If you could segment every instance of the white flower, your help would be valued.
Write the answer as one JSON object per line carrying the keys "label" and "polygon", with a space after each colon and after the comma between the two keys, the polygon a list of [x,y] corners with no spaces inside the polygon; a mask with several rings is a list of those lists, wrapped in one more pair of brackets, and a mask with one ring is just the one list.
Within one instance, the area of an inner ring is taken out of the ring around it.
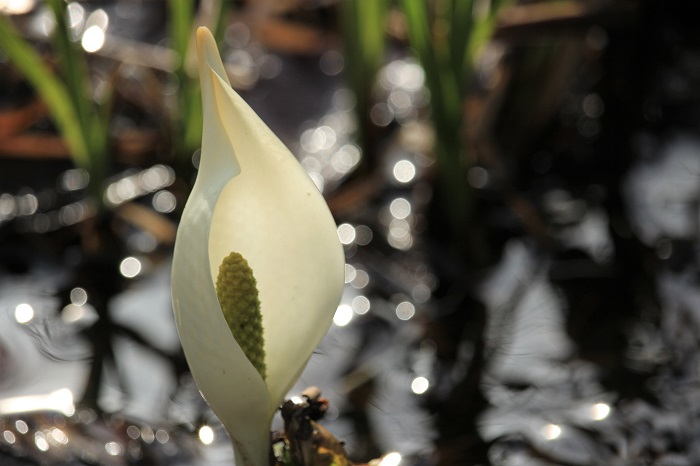
{"label": "white flower", "polygon": [[[231,436],[238,464],[261,466],[268,465],[270,420],[287,392],[299,376],[312,352],[328,329],[342,292],[344,267],[344,257],[334,221],[322,196],[291,153],[230,86],[213,37],[206,28],[197,30],[197,46],[204,115],[203,142],[198,176],[184,210],[178,231],[173,261],[172,280],[173,305],[181,342],[196,384]],[[265,380],[256,370],[232,335],[222,313],[215,288],[219,265],[234,250],[248,261],[257,282],[261,306],[267,374]]]}

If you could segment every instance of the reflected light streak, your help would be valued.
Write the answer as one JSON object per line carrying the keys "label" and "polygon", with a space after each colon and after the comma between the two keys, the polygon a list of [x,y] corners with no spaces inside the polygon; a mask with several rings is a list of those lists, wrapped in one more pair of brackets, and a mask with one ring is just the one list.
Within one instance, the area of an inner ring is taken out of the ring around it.
{"label": "reflected light streak", "polygon": [[65,388],[53,392],[47,395],[40,395],[24,396],[0,399],[0,415],[6,415],[26,412],[46,410],[58,411],[68,416],[72,415],[75,411],[75,409],[72,392],[69,389]]}
{"label": "reflected light streak", "polygon": [[201,442],[206,445],[210,445],[215,440],[215,435],[213,430],[209,425],[205,425],[200,428],[198,432],[198,436]]}

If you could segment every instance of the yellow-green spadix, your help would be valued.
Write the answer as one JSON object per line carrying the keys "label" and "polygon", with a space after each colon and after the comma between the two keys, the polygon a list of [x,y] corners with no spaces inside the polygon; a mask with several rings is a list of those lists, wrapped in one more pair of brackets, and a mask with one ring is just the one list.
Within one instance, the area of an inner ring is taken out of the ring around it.
{"label": "yellow-green spadix", "polygon": [[[342,292],[344,256],[334,221],[323,198],[295,158],[231,87],[213,37],[206,28],[197,30],[197,46],[204,115],[203,139],[198,177],[185,207],[178,230],[173,261],[172,280],[173,305],[180,339],[197,386],[231,435],[238,465],[265,466],[268,462],[270,421],[278,405],[299,376],[312,352],[328,329]],[[244,259],[254,277],[258,295],[263,337],[261,354],[254,357],[263,360],[264,377],[244,351],[228,324],[216,294],[216,282],[221,264],[232,253]]]}

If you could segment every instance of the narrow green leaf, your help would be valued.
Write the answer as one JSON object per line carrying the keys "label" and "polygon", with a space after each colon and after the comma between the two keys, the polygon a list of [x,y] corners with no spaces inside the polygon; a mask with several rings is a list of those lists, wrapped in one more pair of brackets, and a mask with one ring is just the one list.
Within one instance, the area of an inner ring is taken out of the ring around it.
{"label": "narrow green leaf", "polygon": [[52,37],[54,47],[59,58],[58,64],[65,84],[72,101],[78,117],[78,121],[84,134],[88,133],[89,108],[90,102],[87,98],[89,86],[87,65],[82,54],[78,52],[71,41],[69,28],[66,21],[66,12],[65,3],[60,0],[48,0],[47,3],[53,13],[56,24]]}
{"label": "narrow green leaf", "polygon": [[462,88],[466,83],[465,61],[467,58],[467,49],[473,27],[473,0],[450,0],[449,20],[450,28],[449,32],[450,36],[450,55],[452,62],[452,67],[456,77]]}
{"label": "narrow green leaf", "polygon": [[77,165],[86,169],[90,169],[89,150],[76,111],[67,88],[55,75],[53,71],[43,60],[30,44],[21,37],[12,25],[7,17],[0,15],[0,47],[12,62],[27,79],[38,93],[49,109],[53,119],[69,147],[72,156]]}
{"label": "narrow green leaf", "polygon": [[[193,130],[189,127],[193,117],[191,106],[195,105],[195,101],[191,96],[191,90],[194,81],[189,75],[186,68],[188,51],[193,32],[194,10],[194,3],[190,1],[174,0],[168,0],[169,12],[169,29],[171,45],[177,56],[176,66],[174,71],[180,87],[178,94],[178,112],[171,116],[172,134],[176,157],[189,157],[192,149],[189,145],[191,136],[187,135]],[[201,126],[201,119],[197,124]]]}
{"label": "narrow green leaf", "polygon": [[401,0],[410,43],[424,69],[427,87],[431,96],[432,117],[436,135],[436,145],[435,150],[438,178],[436,195],[442,199],[446,210],[451,237],[459,244],[459,238],[463,238],[468,227],[471,205],[471,191],[466,181],[467,166],[463,141],[462,127],[463,77],[457,75],[454,68],[455,61],[451,55],[453,44],[448,45],[449,41],[442,37],[438,41],[434,36],[431,26],[431,12],[427,3],[423,0]]}
{"label": "narrow green leaf", "polygon": [[84,141],[87,149],[88,163],[87,169],[90,175],[90,189],[93,195],[101,197],[101,185],[106,174],[108,127],[108,115],[103,116],[98,110],[92,95],[92,88],[88,66],[84,52],[71,39],[71,33],[67,21],[66,3],[62,0],[46,0],[53,13],[56,24],[52,38],[55,50],[60,58],[58,62],[62,76],[73,105]]}
{"label": "narrow green leaf", "polygon": [[178,53],[179,64],[178,69],[182,69],[193,32],[192,30],[194,14],[194,2],[178,0],[169,0],[168,4],[169,8],[169,21],[171,45],[174,50]]}
{"label": "narrow green leaf", "polygon": [[478,56],[484,46],[492,37],[498,16],[501,9],[514,2],[512,0],[498,0],[491,3],[491,8],[485,17],[476,22],[471,29],[467,53],[468,66],[473,69],[478,59]]}
{"label": "narrow green leaf", "polygon": [[365,152],[369,149],[369,144],[367,131],[371,101],[371,94],[377,73],[384,62],[385,50],[385,28],[388,0],[343,0],[340,5],[346,64],[346,74],[349,86],[356,96],[356,114],[358,118],[358,137]]}

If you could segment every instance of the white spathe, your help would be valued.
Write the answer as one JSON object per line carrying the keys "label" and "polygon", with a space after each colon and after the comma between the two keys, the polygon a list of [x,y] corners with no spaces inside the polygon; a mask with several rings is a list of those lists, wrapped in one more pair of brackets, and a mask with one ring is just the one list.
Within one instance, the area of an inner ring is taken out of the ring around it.
{"label": "white spathe", "polygon": [[[198,176],[184,210],[178,230],[173,261],[172,280],[173,305],[180,339],[196,384],[231,436],[238,464],[264,466],[268,464],[270,422],[275,411],[304,368],[312,352],[328,329],[341,296],[344,280],[344,254],[336,232],[336,225],[322,196],[293,155],[230,86],[214,39],[206,27],[197,30],[197,47],[203,103],[204,123],[201,157]],[[243,254],[257,279],[263,321],[267,374],[265,382],[245,355],[231,334],[217,300],[215,282],[220,262],[232,251]]]}

